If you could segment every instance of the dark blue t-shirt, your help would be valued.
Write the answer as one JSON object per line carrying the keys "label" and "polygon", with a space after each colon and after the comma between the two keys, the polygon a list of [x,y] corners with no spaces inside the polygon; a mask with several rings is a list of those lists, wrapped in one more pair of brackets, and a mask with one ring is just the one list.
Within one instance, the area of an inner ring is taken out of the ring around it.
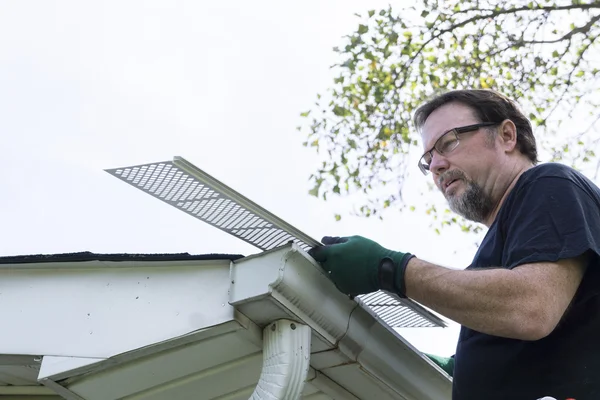
{"label": "dark blue t-shirt", "polygon": [[588,266],[580,286],[572,302],[559,324],[551,334],[537,341],[526,341],[487,335],[462,326],[455,357],[453,400],[535,400],[544,396],[551,396],[557,399],[596,400],[600,398],[600,189],[584,176],[571,168],[560,164],[549,163],[534,167],[522,174],[500,210],[479,248],[469,269],[500,267],[511,269],[527,263],[555,261],[587,254]]}

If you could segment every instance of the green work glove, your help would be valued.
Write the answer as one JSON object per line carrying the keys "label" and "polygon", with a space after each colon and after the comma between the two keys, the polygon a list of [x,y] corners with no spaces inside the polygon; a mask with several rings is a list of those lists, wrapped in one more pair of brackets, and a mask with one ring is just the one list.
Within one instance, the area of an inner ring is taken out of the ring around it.
{"label": "green work glove", "polygon": [[430,359],[442,369],[450,376],[452,377],[453,376],[454,366],[454,357],[442,357],[429,354],[425,353],[422,353],[425,355]]}
{"label": "green work glove", "polygon": [[319,262],[339,290],[344,293],[352,296],[374,292],[380,289],[396,293],[401,297],[405,297],[404,276],[406,265],[413,254],[393,251],[385,248],[373,241],[360,236],[352,236],[350,237],[323,237],[322,242],[325,245],[312,248],[309,253],[315,260]]}

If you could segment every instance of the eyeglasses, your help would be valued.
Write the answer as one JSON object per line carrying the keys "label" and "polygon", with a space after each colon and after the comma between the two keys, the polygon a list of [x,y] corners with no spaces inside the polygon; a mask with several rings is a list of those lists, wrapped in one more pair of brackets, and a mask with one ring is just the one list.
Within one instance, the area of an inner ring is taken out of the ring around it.
{"label": "eyeglasses", "polygon": [[478,130],[482,127],[497,125],[499,123],[493,122],[484,122],[476,124],[454,128],[446,132],[440,136],[431,149],[423,154],[419,161],[418,165],[421,171],[424,175],[428,174],[432,160],[434,149],[439,155],[451,153],[459,144],[459,134],[470,132]]}

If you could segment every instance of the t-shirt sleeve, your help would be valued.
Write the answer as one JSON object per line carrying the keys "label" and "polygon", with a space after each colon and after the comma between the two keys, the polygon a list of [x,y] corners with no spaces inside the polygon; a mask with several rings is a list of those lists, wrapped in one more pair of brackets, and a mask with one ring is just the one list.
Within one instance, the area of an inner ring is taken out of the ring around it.
{"label": "t-shirt sleeve", "polygon": [[505,217],[504,232],[505,237],[504,266],[511,269],[522,264],[547,261],[551,262],[563,259],[576,257],[590,250],[600,256],[600,206],[593,193],[588,192],[571,180],[563,177],[540,177],[519,189]]}

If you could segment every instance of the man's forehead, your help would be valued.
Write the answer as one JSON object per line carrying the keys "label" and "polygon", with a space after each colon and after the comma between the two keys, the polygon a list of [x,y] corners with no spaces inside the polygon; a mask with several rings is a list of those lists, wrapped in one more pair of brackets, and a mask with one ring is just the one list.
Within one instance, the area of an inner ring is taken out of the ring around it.
{"label": "man's forehead", "polygon": [[421,130],[421,134],[425,148],[431,147],[435,141],[444,133],[454,128],[477,123],[477,121],[473,111],[470,107],[460,103],[448,103],[438,108],[429,115]]}

